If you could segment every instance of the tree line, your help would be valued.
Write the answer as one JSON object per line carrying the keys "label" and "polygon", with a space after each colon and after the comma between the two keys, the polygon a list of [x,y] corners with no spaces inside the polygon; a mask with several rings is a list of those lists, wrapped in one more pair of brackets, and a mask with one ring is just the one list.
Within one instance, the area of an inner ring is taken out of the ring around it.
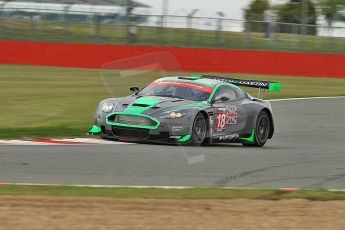
{"label": "tree line", "polygon": [[292,33],[300,33],[303,28],[301,24],[316,25],[314,26],[307,26],[305,33],[308,34],[313,35],[317,33],[316,28],[318,16],[322,16],[330,28],[336,22],[345,22],[345,0],[291,0],[283,4],[271,4],[269,0],[253,0],[244,11],[244,15],[247,22],[246,25],[246,30],[253,32],[263,32],[265,29],[265,23],[267,23],[267,17],[265,17],[265,13],[269,8],[273,13],[274,22],[269,22],[272,23],[280,22],[275,26],[275,30],[279,30],[279,32]]}

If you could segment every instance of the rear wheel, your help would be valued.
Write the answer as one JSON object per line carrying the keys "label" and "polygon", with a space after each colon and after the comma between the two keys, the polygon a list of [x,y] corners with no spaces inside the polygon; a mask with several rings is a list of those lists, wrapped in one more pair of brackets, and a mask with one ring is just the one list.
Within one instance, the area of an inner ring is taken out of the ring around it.
{"label": "rear wheel", "polygon": [[193,123],[192,134],[190,141],[190,144],[195,145],[201,145],[206,144],[207,140],[207,135],[208,133],[206,120],[203,114],[200,113],[196,115],[196,116]]}
{"label": "rear wheel", "polygon": [[254,142],[252,143],[243,143],[244,146],[255,147],[260,147],[264,146],[267,141],[270,131],[270,119],[267,113],[268,112],[262,111],[258,116],[257,122],[256,125],[254,132]]}

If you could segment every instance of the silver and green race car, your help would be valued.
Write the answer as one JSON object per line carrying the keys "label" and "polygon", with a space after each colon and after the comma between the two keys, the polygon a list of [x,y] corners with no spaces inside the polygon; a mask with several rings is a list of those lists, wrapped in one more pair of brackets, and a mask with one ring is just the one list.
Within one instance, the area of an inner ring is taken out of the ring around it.
{"label": "silver and green race car", "polygon": [[156,80],[143,88],[131,87],[132,95],[121,98],[108,98],[99,103],[94,120],[94,124],[89,132],[90,134],[99,135],[103,138],[124,141],[169,143],[178,144],[205,145],[213,143],[241,143],[245,146],[264,146],[267,140],[272,138],[274,131],[274,125],[271,104],[267,101],[253,97],[238,86],[253,87],[263,90],[276,91],[280,90],[280,83],[254,80],[246,80],[195,74],[190,76],[167,77]]}

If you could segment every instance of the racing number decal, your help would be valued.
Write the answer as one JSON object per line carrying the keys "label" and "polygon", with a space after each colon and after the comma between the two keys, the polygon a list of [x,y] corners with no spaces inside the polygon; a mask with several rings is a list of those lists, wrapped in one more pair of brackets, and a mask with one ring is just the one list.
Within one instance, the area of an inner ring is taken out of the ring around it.
{"label": "racing number decal", "polygon": [[227,124],[237,124],[237,116],[238,116],[237,112],[237,108],[236,106],[233,106],[226,108],[227,112]]}
{"label": "racing number decal", "polygon": [[236,124],[237,124],[237,107],[235,106],[229,106],[231,107],[222,108],[218,108],[216,114],[216,119],[215,130],[219,132],[225,130],[227,125]]}
{"label": "racing number decal", "polygon": [[226,125],[227,114],[225,113],[216,113],[216,129],[217,131],[221,131],[225,129]]}

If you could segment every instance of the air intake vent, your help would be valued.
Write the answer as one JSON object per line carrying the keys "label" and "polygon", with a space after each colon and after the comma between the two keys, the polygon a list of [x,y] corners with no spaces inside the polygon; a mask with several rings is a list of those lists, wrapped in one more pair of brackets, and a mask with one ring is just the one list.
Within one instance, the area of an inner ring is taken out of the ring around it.
{"label": "air intake vent", "polygon": [[203,77],[195,77],[189,76],[191,77],[185,76],[181,76],[183,77],[178,77],[179,79],[186,80],[193,80],[191,81],[196,80],[197,80]]}
{"label": "air intake vent", "polygon": [[108,120],[109,122],[113,122],[118,123],[130,125],[145,126],[151,126],[153,127],[157,125],[158,124],[154,121],[148,118],[139,116],[129,115],[123,114],[117,115],[119,114],[115,114],[110,116],[109,115]]}
{"label": "air intake vent", "polygon": [[131,106],[142,107],[148,107],[151,105],[141,104],[134,104]]}

